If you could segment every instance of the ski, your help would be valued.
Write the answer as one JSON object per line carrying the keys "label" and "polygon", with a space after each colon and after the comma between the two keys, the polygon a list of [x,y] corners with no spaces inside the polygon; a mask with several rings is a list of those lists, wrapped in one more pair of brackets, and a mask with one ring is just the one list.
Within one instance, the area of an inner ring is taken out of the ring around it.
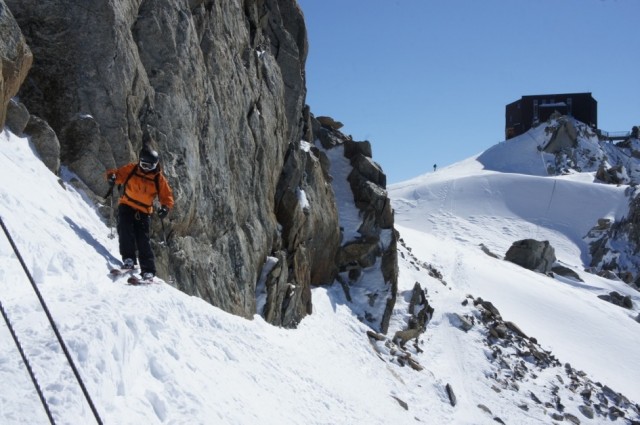
{"label": "ski", "polygon": [[115,269],[111,269],[109,274],[113,277],[116,277],[133,273],[137,272],[139,270],[136,268],[132,269],[118,268],[113,268]]}
{"label": "ski", "polygon": [[154,279],[156,278],[147,279],[143,279],[140,277],[136,276],[132,276],[127,279],[127,283],[130,285],[135,285],[133,286],[140,285],[146,285],[150,284],[159,283]]}

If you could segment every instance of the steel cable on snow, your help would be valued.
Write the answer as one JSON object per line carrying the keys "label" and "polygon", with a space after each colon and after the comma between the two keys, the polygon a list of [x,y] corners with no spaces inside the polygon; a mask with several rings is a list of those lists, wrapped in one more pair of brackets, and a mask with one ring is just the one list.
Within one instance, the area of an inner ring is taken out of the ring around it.
{"label": "steel cable on snow", "polygon": [[0,218],[0,225],[4,231],[5,235],[18,259],[45,313],[61,347],[72,370],[90,407],[95,418],[99,425],[103,424],[95,406],[89,394],[78,370],[57,327],[49,310],[37,286],[9,232],[1,216]]}
{"label": "steel cable on snow", "polygon": [[34,386],[43,406],[49,420],[52,425],[56,425],[48,405],[46,399],[45,399],[39,384],[27,358],[8,317],[4,309],[1,300],[0,303],[0,311],[8,328],[13,339],[25,365]]}

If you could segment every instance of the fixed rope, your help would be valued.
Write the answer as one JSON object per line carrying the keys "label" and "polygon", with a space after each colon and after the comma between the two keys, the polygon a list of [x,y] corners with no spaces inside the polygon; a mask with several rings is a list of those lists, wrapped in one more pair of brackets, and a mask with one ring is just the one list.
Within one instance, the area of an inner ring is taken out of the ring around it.
{"label": "fixed rope", "polygon": [[52,425],[55,425],[55,422],[52,416],[51,412],[35,375],[24,352],[15,332],[12,326],[8,316],[5,311],[0,300],[0,311],[8,328],[25,365],[39,397],[49,420]]}
{"label": "fixed rope", "polygon": [[61,347],[72,370],[92,411],[95,418],[99,425],[103,424],[91,398],[86,388],[79,372],[56,325],[50,312],[35,282],[24,261],[7,228],[4,223],[2,217],[0,217],[0,225],[4,232],[6,237],[9,242],[33,288],[45,313]]}

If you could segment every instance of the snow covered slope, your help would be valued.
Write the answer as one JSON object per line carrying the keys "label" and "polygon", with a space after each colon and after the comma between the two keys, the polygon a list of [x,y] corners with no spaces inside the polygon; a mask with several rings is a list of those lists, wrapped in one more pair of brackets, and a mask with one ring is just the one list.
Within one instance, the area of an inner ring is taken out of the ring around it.
{"label": "snow covered slope", "polygon": [[[595,217],[625,214],[624,189],[587,183],[585,177],[553,178],[486,171],[473,159],[392,188],[397,221],[405,246],[402,252],[398,300],[389,335],[405,326],[410,295],[416,281],[426,288],[435,315],[417,344],[408,343],[406,349],[422,367],[420,371],[398,365],[394,343],[368,339],[368,327],[357,320],[339,285],[313,289],[313,313],[293,331],[268,326],[257,314],[252,321],[236,317],[163,284],[135,288],[106,276],[109,265],[118,263],[117,241],[108,238],[109,228],[73,186],[51,174],[35,156],[27,141],[4,131],[0,136],[0,213],[30,269],[105,424],[398,424],[421,423],[454,424],[496,424],[496,418],[508,424],[548,424],[560,407],[546,405],[560,398],[565,412],[579,418],[582,424],[602,424],[603,416],[585,417],[583,397],[567,388],[572,376],[564,365],[541,367],[531,360],[521,360],[528,370],[515,386],[506,379],[516,368],[514,348],[488,345],[487,328],[482,325],[478,308],[469,302],[468,294],[493,302],[505,318],[539,340],[540,347],[635,401],[640,400],[636,362],[640,355],[637,333],[640,326],[633,318],[639,310],[627,311],[596,298],[611,289],[631,294],[637,307],[638,294],[617,283],[582,273],[582,233]],[[6,238],[0,236],[0,301],[9,316],[58,424],[88,424],[96,422]],[[0,421],[3,425],[49,423],[6,326],[0,326]],[[561,261],[581,275],[585,283],[551,279],[488,256],[477,247],[480,242],[501,255],[515,239],[532,236],[551,240]],[[607,200],[605,204],[576,205],[582,198],[577,192],[590,193]],[[460,329],[459,316],[476,317],[475,325],[466,332]],[[441,271],[446,285],[423,266],[428,262]],[[628,418],[637,413],[620,403]],[[606,395],[613,406],[614,393]]]}
{"label": "snow covered slope", "polygon": [[[156,286],[134,287],[125,284],[126,278],[114,281],[107,276],[110,264],[117,264],[117,239],[108,239],[109,230],[94,211],[70,185],[57,180],[35,156],[27,141],[5,132],[0,135],[0,214],[24,257],[72,355],[104,423],[111,424],[173,424],[403,423],[418,413],[405,411],[392,395],[404,396],[404,378],[411,370],[386,370],[365,336],[367,327],[354,318],[349,308],[332,301],[329,291],[320,288],[313,293],[314,313],[295,330],[283,330],[266,324],[258,315],[253,322],[225,313],[195,297],[190,297],[164,283]],[[3,234],[0,240],[0,300],[14,326],[58,424],[85,424],[96,423],[20,265]],[[0,424],[47,424],[47,418],[5,324],[0,327]]]}
{"label": "snow covered slope", "polygon": [[[621,282],[607,280],[583,271],[588,258],[588,248],[583,238],[601,217],[620,218],[627,213],[629,198],[625,195],[626,187],[594,183],[594,173],[575,173],[564,176],[546,176],[544,161],[536,147],[544,141],[538,129],[516,139],[497,145],[477,157],[390,187],[390,193],[396,213],[396,223],[401,235],[416,257],[432,264],[441,271],[450,288],[453,304],[460,301],[460,294],[468,293],[494,303],[506,320],[515,322],[526,334],[535,336],[541,344],[559,358],[636,401],[640,399],[640,371],[633,361],[640,352],[638,313],[640,294]],[[489,256],[482,251],[481,244],[502,258],[513,242],[526,238],[550,241],[560,262],[575,271],[585,282],[564,278],[555,279],[523,269],[513,264]],[[614,291],[632,297],[635,309],[625,310],[596,297]],[[451,304],[440,313],[445,316],[448,308],[457,311]]]}

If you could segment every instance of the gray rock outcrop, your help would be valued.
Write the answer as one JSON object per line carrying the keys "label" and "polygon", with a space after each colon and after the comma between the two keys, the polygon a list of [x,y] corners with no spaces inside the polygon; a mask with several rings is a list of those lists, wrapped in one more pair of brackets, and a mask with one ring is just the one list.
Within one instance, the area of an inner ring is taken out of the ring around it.
{"label": "gray rock outcrop", "polygon": [[552,268],[552,272],[556,274],[579,282],[583,282],[583,279],[573,270],[567,267],[557,264],[555,264]]}
{"label": "gray rock outcrop", "polygon": [[585,237],[590,246],[591,261],[589,271],[609,278],[620,279],[640,290],[640,258],[638,254],[640,250],[640,193],[637,188],[628,188],[627,192],[629,199],[629,210],[626,216],[618,220],[600,219],[597,225],[592,228]]}
{"label": "gray rock outcrop", "polygon": [[357,229],[352,234],[342,235],[336,258],[337,278],[345,291],[347,300],[358,302],[351,297],[352,289],[366,299],[362,304],[366,305],[356,313],[375,330],[386,333],[397,295],[398,264],[397,255],[397,244],[398,236],[393,226],[394,219],[386,189],[386,177],[379,165],[373,162],[371,144],[367,141],[356,141],[337,130],[331,121],[324,120],[324,125],[321,121],[313,119],[311,123],[315,140],[325,153],[335,150],[342,153],[341,158],[346,158],[349,162],[334,165],[341,168],[341,181],[336,181],[332,175],[328,177],[337,192],[349,193],[348,198],[341,201],[355,205],[356,211],[352,217],[343,217],[347,222],[357,223]]}
{"label": "gray rock outcrop", "polygon": [[[144,130],[151,132],[162,155],[163,166],[176,195],[176,206],[170,217],[169,251],[156,246],[161,275],[173,275],[181,290],[199,296],[232,313],[250,317],[255,313],[254,287],[266,257],[289,247],[282,235],[291,233],[286,223],[279,223],[275,208],[276,194],[289,146],[302,140],[304,93],[304,64],[307,52],[305,29],[301,12],[294,1],[255,0],[242,2],[125,0],[114,4],[91,0],[72,8],[54,0],[9,0],[9,5],[35,55],[34,66],[19,95],[31,113],[45,119],[59,136],[62,160],[94,193],[105,194],[107,186],[101,171],[136,159]],[[309,281],[296,281],[299,272],[288,274],[289,283],[308,290]],[[290,301],[287,308],[297,311],[307,311]],[[298,258],[304,254],[288,251],[287,258]],[[315,229],[319,232],[335,233],[335,229]],[[319,208],[325,202],[318,202],[310,208]],[[309,261],[310,268],[321,262]],[[305,256],[314,257],[308,249]]]}
{"label": "gray rock outcrop", "polygon": [[[251,318],[257,311],[278,326],[294,326],[312,310],[310,285],[331,284],[342,270],[341,237],[329,159],[313,143],[326,132],[305,105],[306,92],[304,67],[308,48],[303,15],[295,0],[253,0],[221,2],[210,0],[124,0],[116,3],[88,0],[79,8],[54,0],[5,0],[24,35],[24,39],[15,24],[9,31],[19,35],[14,44],[22,57],[9,65],[16,70],[3,105],[15,94],[31,58],[25,39],[35,55],[33,66],[19,92],[20,101],[32,115],[29,122],[37,123],[42,135],[48,127],[55,136],[38,148],[46,164],[54,171],[62,164],[79,177],[78,185],[96,199],[108,189],[103,171],[136,159],[144,134],[152,135],[177,201],[166,222],[168,245],[155,245],[160,276],[174,277],[178,288],[235,314]],[[392,216],[382,171],[372,162],[370,145],[354,171],[354,189],[365,215],[362,230],[371,251],[359,256],[364,263],[381,258],[387,286],[396,287],[397,269]],[[256,300],[256,284],[266,284],[266,301],[258,307]],[[163,234],[157,219],[152,226],[156,235]],[[381,231],[391,234],[380,249]],[[277,262],[264,276],[261,268]],[[7,14],[2,0],[0,14]],[[342,138],[334,146],[345,144]]]}
{"label": "gray rock outcrop", "polygon": [[640,140],[632,136],[619,143],[613,143],[598,130],[576,120],[570,116],[562,116],[556,115],[547,122],[545,129],[545,140],[539,149],[543,153],[542,157],[545,164],[547,173],[551,175],[562,175],[577,172],[581,173],[594,172],[597,180],[609,184],[623,184],[636,185],[640,183]]}
{"label": "gray rock outcrop", "polygon": [[604,183],[609,184],[625,184],[628,180],[628,175],[624,166],[625,165],[619,164],[609,168],[606,167],[605,164],[601,164],[596,173],[596,179]]}
{"label": "gray rock outcrop", "polygon": [[47,122],[35,116],[31,116],[25,127],[24,132],[29,135],[31,142],[38,153],[42,161],[54,174],[58,174],[60,166],[60,145],[56,134]]}
{"label": "gray rock outcrop", "polygon": [[26,107],[14,98],[9,101],[6,111],[6,117],[5,126],[15,134],[19,136],[23,135],[30,118],[30,114]]}
{"label": "gray rock outcrop", "polygon": [[12,97],[16,95],[21,85],[25,79],[33,61],[33,56],[29,47],[26,42],[20,29],[11,12],[3,0],[0,0],[0,109],[0,129],[4,127],[5,123],[8,105]]}
{"label": "gray rock outcrop", "polygon": [[550,272],[556,260],[555,251],[548,241],[539,241],[532,239],[526,239],[514,242],[505,255],[505,260],[512,262],[524,268],[546,274]]}
{"label": "gray rock outcrop", "polygon": [[565,151],[569,151],[577,146],[577,130],[572,120],[568,119],[564,119],[559,122],[559,124],[553,131],[553,133],[549,141],[543,149],[546,152],[556,154]]}
{"label": "gray rock outcrop", "polygon": [[421,286],[419,282],[415,282],[414,286],[409,304],[408,312],[410,316],[408,320],[408,325],[407,329],[396,332],[393,339],[399,346],[403,347],[410,339],[416,339],[416,343],[419,336],[426,331],[427,325],[433,316],[434,309],[429,303],[426,296],[426,292]]}
{"label": "gray rock outcrop", "polygon": [[325,127],[328,127],[335,130],[338,130],[344,126],[341,122],[335,120],[331,117],[325,116],[318,116],[316,118],[321,125]]}
{"label": "gray rock outcrop", "polygon": [[[505,390],[527,394],[528,401],[523,400],[519,407],[525,410],[530,410],[529,404],[543,406],[549,415],[559,421],[565,420],[570,423],[579,423],[576,417],[580,414],[588,418],[594,418],[600,423],[612,422],[621,417],[634,418],[640,414],[640,407],[622,394],[592,379],[586,372],[575,369],[568,363],[563,364],[552,352],[544,349],[543,344],[534,337],[526,335],[516,324],[504,320],[497,308],[490,302],[477,298],[473,302],[474,308],[466,314],[477,319],[475,325],[476,331],[485,335],[487,347],[491,354],[487,356],[490,363],[486,377],[494,382],[493,389],[498,392]],[[542,379],[542,388],[548,388],[549,381],[542,376],[555,376],[555,380],[548,391],[532,392],[532,383]],[[566,399],[571,400],[572,409],[567,408]]]}
{"label": "gray rock outcrop", "polygon": [[626,296],[621,294],[616,291],[613,291],[608,294],[599,295],[598,298],[602,299],[615,305],[628,309],[633,309],[633,302],[630,296],[626,295]]}

